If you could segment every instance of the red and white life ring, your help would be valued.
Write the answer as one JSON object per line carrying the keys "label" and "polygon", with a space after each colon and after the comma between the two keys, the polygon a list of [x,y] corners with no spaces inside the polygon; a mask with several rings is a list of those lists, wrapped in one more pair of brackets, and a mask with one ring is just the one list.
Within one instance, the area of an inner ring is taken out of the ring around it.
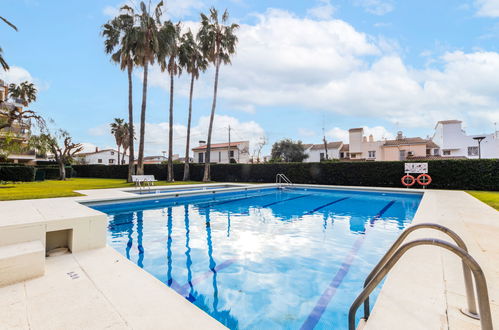
{"label": "red and white life ring", "polygon": [[[417,183],[422,186],[428,186],[432,181],[432,179],[430,175],[426,174],[420,174],[416,179]],[[424,182],[423,180],[424,178]]]}
{"label": "red and white life ring", "polygon": [[407,174],[401,178],[401,180],[402,184],[406,187],[410,187],[414,185],[416,181],[416,179],[411,175]]}

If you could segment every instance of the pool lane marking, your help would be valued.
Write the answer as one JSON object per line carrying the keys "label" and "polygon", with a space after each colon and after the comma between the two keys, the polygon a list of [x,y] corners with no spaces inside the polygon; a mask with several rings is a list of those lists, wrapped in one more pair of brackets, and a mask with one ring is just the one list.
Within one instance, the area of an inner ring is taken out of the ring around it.
{"label": "pool lane marking", "polygon": [[277,204],[293,200],[306,197],[312,196],[314,194],[310,194],[306,195],[303,195],[286,199],[270,203],[262,206],[263,208],[271,206]]}
{"label": "pool lane marking", "polygon": [[199,206],[203,208],[208,208],[215,205],[227,204],[228,203],[235,202],[248,199],[261,197],[275,194],[275,192],[273,192],[271,193],[259,195],[248,196],[241,198],[227,200],[216,202],[202,202],[197,204],[197,206],[208,203],[210,204],[206,206]]}
{"label": "pool lane marking", "polygon": [[305,213],[304,215],[309,215],[314,213],[326,207],[337,203],[343,201],[347,199],[349,199],[349,197],[344,197],[331,202],[327,203],[316,208],[312,210]]}
{"label": "pool lane marking", "polygon": [[214,274],[226,268],[231,265],[237,261],[237,259],[229,259],[221,263],[212,269],[209,269],[211,270],[205,272],[191,281],[178,288],[178,291],[176,290],[178,293],[185,297],[189,297],[189,291],[191,284],[193,287],[196,285],[207,279],[213,275]]}
{"label": "pool lane marking", "polygon": [[[358,237],[354,243],[352,248],[344,260],[339,269],[328,286],[322,294],[312,311],[303,324],[300,329],[303,330],[314,329],[325,311],[328,305],[334,296],[351,267],[365,239],[366,235],[365,234]],[[375,218],[377,219],[381,218],[386,211],[395,203],[395,201],[391,201],[376,214]]]}
{"label": "pool lane marking", "polygon": [[370,220],[370,224],[373,225],[376,220],[380,219],[383,214],[397,201],[393,200],[392,200],[377,214]]}

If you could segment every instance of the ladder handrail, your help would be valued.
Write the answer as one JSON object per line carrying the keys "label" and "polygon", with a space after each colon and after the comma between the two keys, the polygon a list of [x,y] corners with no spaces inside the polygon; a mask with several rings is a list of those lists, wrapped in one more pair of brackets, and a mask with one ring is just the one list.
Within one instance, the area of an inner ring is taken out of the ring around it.
{"label": "ladder handrail", "polygon": [[355,316],[357,310],[392,268],[405,253],[412,248],[421,245],[431,245],[440,247],[448,250],[459,256],[472,271],[477,291],[478,301],[478,305],[480,316],[481,330],[493,330],[489,299],[486,281],[484,274],[480,266],[472,256],[462,248],[440,239],[418,239],[404,244],[391,256],[387,262],[374,277],[357,297],[350,308],[348,318],[349,330],[355,330]]}
{"label": "ladder handrail", "polygon": [[[446,234],[453,239],[457,246],[467,252],[468,252],[467,246],[457,233],[446,227],[438,224],[430,223],[422,223],[406,228],[400,235],[383,257],[366,278],[364,284],[364,289],[371,280],[386,263],[389,258],[395,253],[397,249],[403,242],[408,235],[413,232],[420,229],[432,229],[440,231]],[[479,316],[477,310],[475,294],[473,286],[471,270],[465,264],[464,260],[462,260],[463,275],[464,277],[468,308],[461,311],[466,315],[479,320]],[[370,314],[369,298],[368,296],[364,303],[364,318],[367,320]]]}
{"label": "ladder handrail", "polygon": [[276,184],[278,183],[282,183],[283,181],[288,184],[292,184],[291,180],[288,178],[287,177],[287,176],[282,173],[278,173],[276,176]]}

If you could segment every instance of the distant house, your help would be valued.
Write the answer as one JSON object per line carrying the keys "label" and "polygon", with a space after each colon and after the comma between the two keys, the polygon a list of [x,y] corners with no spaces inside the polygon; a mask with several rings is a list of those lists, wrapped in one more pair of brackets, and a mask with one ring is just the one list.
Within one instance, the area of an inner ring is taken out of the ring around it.
{"label": "distant house", "polygon": [[477,159],[479,156],[479,150],[478,141],[473,138],[483,137],[480,146],[481,158],[499,158],[499,132],[477,135],[467,135],[462,126],[462,122],[458,120],[446,120],[444,121],[440,121],[436,124],[434,134],[432,140],[440,146],[441,150],[441,155],[443,158],[456,157],[464,157],[473,159]]}
{"label": "distant house", "polygon": [[[162,156],[145,156],[143,160],[144,164],[160,164],[168,161],[168,157]],[[179,160],[179,156],[178,154],[174,154],[172,158],[173,158],[173,161],[175,161]]]}
{"label": "distant house", "polygon": [[[118,161],[118,152],[113,149],[108,149],[100,150],[96,148],[95,152],[80,153],[75,155],[75,158],[80,162],[84,164],[95,165],[95,164],[104,165],[115,165],[119,164]],[[128,155],[125,155],[124,160],[121,164],[129,164],[129,159]],[[123,155],[121,152],[119,156],[121,162]]]}
{"label": "distant house", "polygon": [[[318,162],[322,161],[326,159],[326,149],[323,143],[321,144],[304,144],[305,152],[308,156],[303,162]],[[343,142],[331,142],[327,144],[327,155],[328,159],[340,159],[340,150],[343,145]]]}
{"label": "distant house", "polygon": [[[249,145],[249,141],[238,141],[238,142],[224,143],[211,144],[210,161],[212,163],[225,163],[225,164],[230,162],[235,163],[250,163]],[[193,161],[195,163],[204,163],[206,159],[206,141],[199,141],[199,146],[192,149],[194,154]]]}

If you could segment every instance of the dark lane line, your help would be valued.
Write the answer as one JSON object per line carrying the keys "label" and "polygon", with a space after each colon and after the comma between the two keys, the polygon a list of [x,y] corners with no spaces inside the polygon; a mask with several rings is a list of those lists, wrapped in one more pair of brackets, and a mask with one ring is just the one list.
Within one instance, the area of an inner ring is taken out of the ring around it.
{"label": "dark lane line", "polygon": [[326,207],[337,203],[345,200],[349,199],[349,197],[345,197],[328,203],[318,207],[312,210],[305,213],[304,215],[309,215],[315,213],[317,211],[322,209]]}
{"label": "dark lane line", "polygon": [[313,194],[307,194],[309,195],[304,195],[290,198],[282,200],[267,204],[262,206],[263,208],[271,206],[277,204],[293,200],[306,197],[313,196]]}
{"label": "dark lane line", "polygon": [[375,221],[381,218],[384,214],[396,201],[394,200],[392,200],[377,214],[370,220],[370,224],[374,224]]}
{"label": "dark lane line", "polygon": [[[270,195],[274,195],[276,193],[274,192],[266,194],[249,196],[241,198],[227,200],[223,201],[215,202],[204,202],[196,204],[193,205],[203,208],[208,208],[215,205],[220,205],[239,201],[248,199],[257,198]],[[209,205],[205,206],[198,206],[201,204],[207,204],[205,203],[209,203]]]}
{"label": "dark lane line", "polygon": [[[330,302],[336,294],[337,290],[348,273],[357,255],[365,240],[366,234],[359,236],[355,241],[351,249],[339,268],[337,272],[328,286],[322,294],[311,312],[303,324],[300,329],[305,330],[314,329],[319,322],[323,314],[326,310]],[[391,201],[376,214],[374,218],[379,219],[396,201]],[[334,325],[327,325],[331,328],[335,328]]]}

